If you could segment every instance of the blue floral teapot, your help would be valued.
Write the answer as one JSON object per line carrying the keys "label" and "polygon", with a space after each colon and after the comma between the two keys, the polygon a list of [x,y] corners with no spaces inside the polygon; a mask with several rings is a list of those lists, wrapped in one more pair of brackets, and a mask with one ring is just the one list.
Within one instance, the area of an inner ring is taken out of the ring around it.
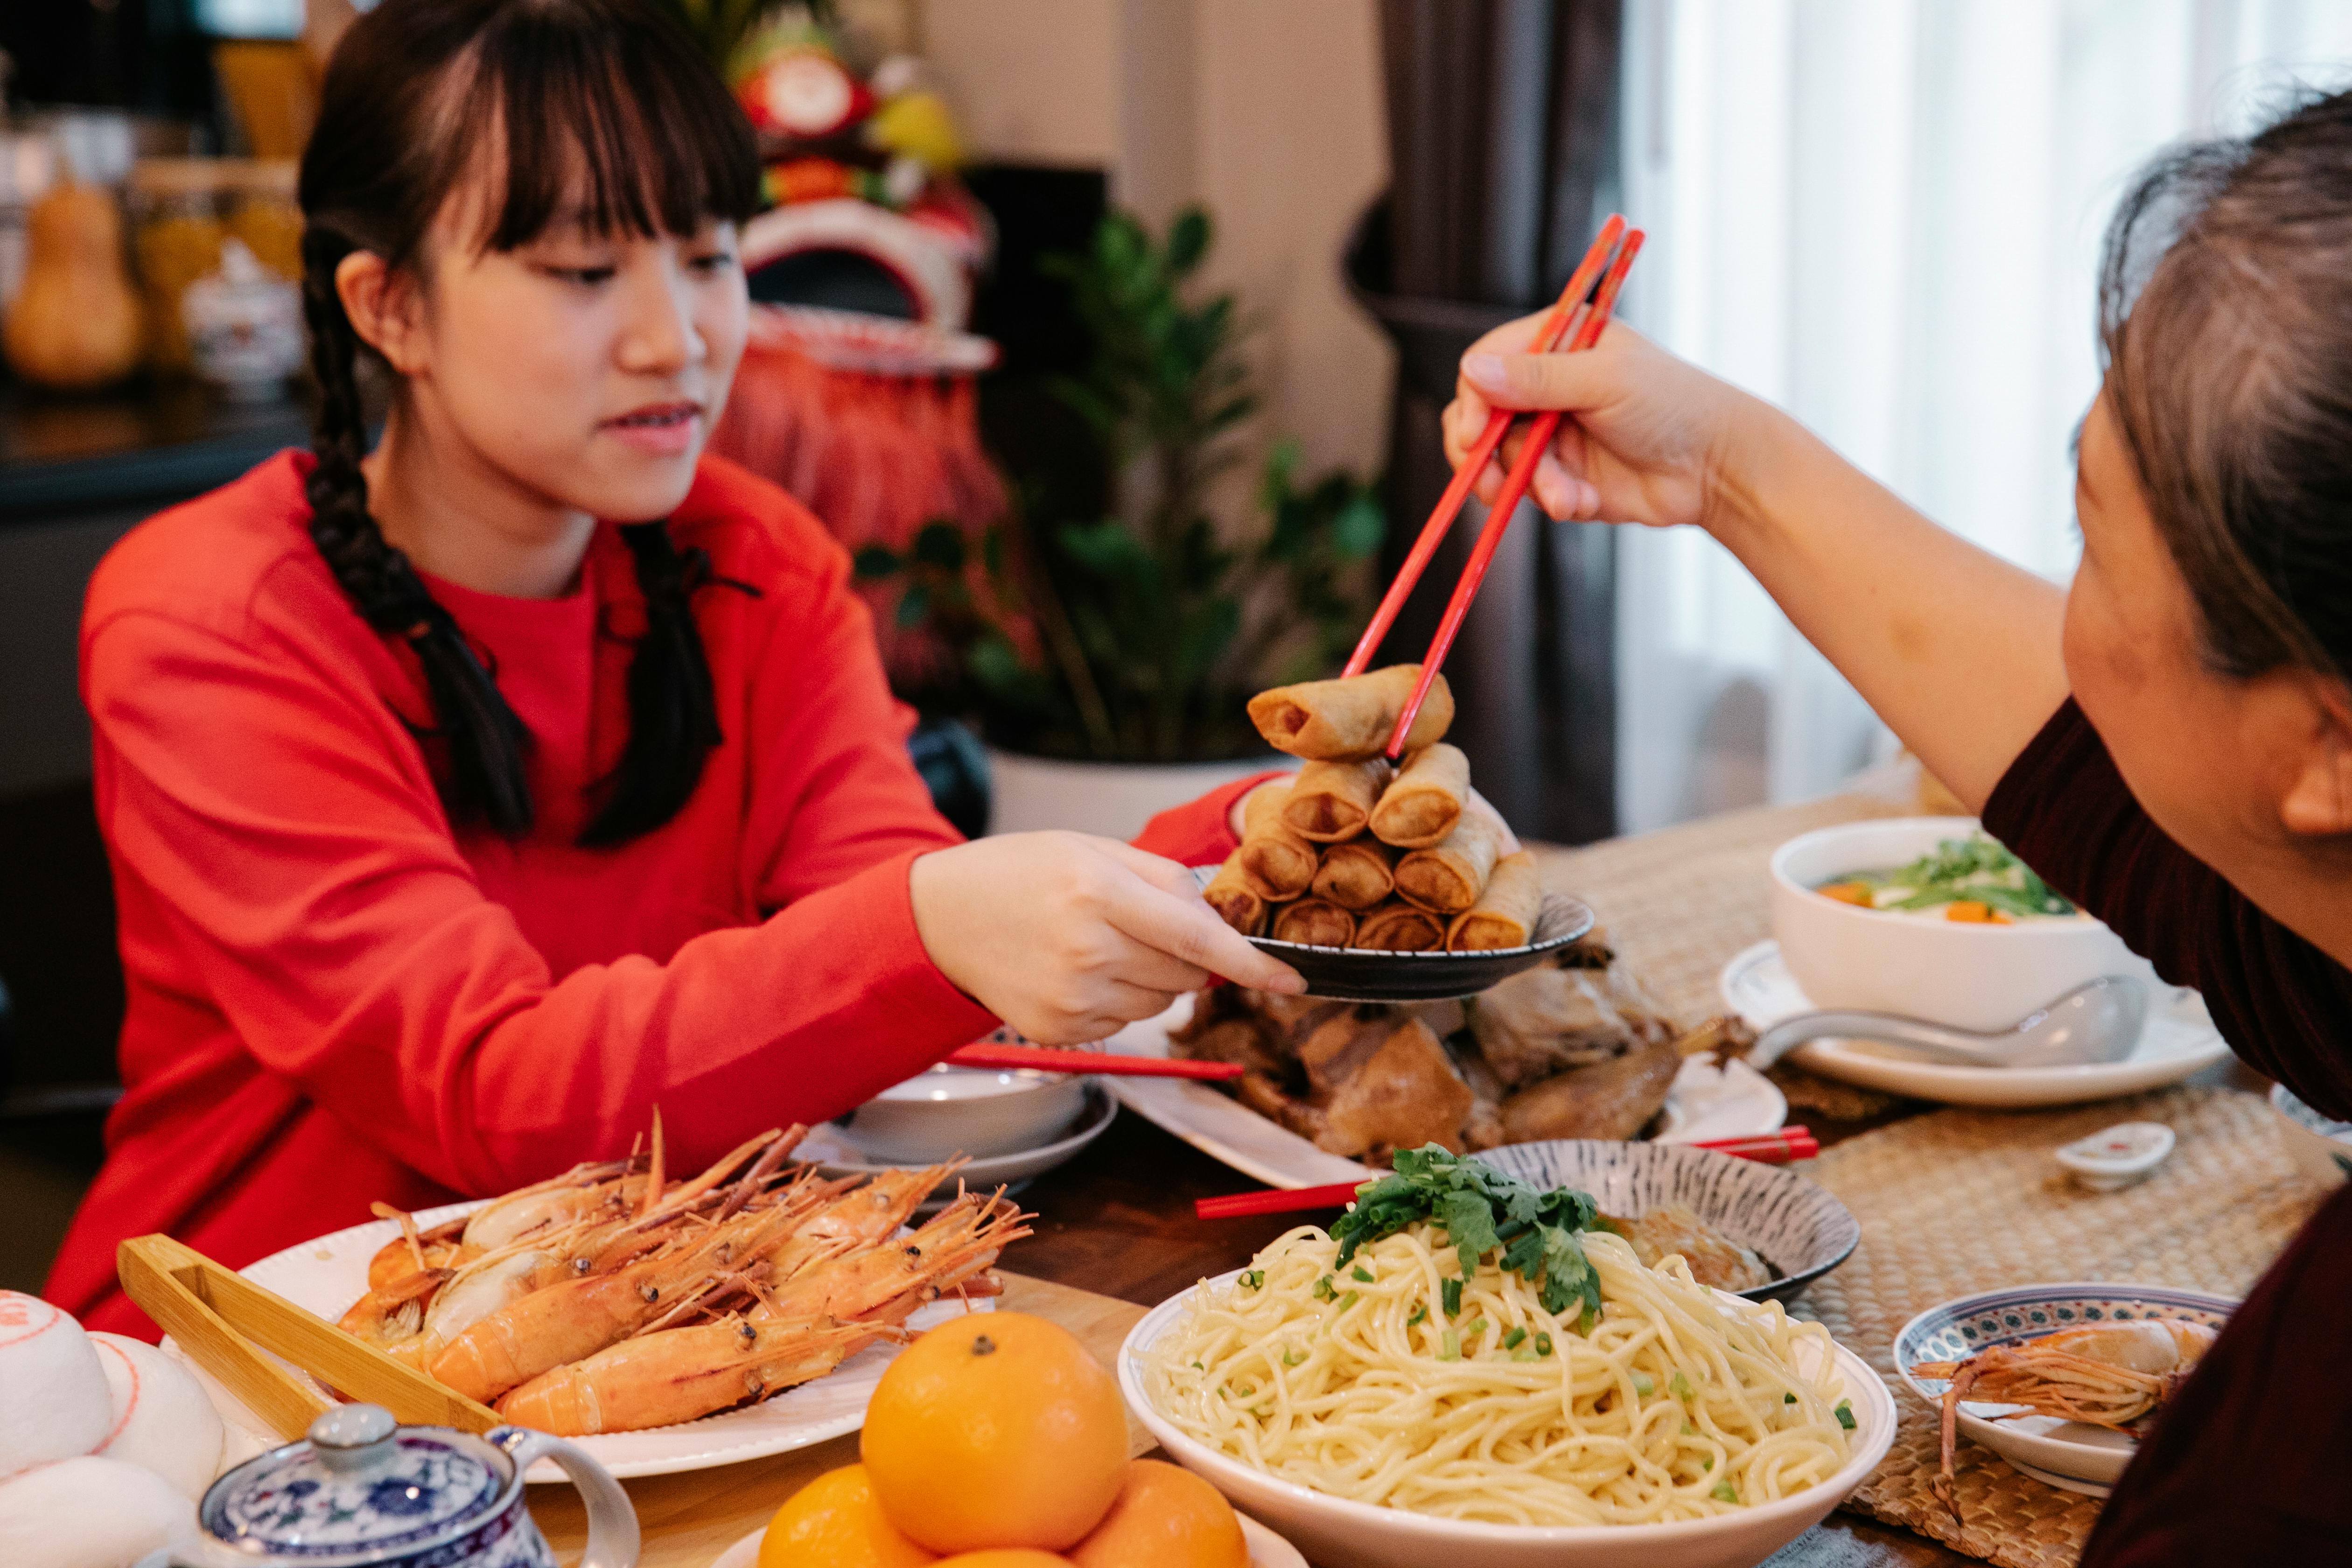
{"label": "blue floral teapot", "polygon": [[439,1426],[399,1426],[381,1405],[343,1405],[315,1419],[305,1440],[257,1457],[215,1481],[197,1510],[201,1533],[194,1542],[152,1554],[138,1568],[557,1568],[551,1550],[525,1506],[523,1473],[541,1457],[554,1461],[584,1496],[589,1534],[579,1568],[635,1568],[640,1533],[631,1502],[612,1475],[579,1447],[541,1434],[504,1426],[479,1436]]}

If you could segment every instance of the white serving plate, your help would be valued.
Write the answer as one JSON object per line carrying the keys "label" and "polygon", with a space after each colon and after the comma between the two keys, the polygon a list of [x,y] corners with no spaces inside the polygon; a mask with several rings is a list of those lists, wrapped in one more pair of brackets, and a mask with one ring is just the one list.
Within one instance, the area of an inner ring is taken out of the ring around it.
{"label": "white serving plate", "polygon": [[[1140,1116],[1232,1168],[1271,1186],[1286,1189],[1367,1179],[1385,1173],[1326,1152],[1204,1082],[1178,1079],[1123,1078],[1108,1080],[1119,1100]],[[1735,1059],[1721,1068],[1696,1057],[1685,1060],[1665,1102],[1656,1142],[1685,1142],[1767,1132],[1781,1126],[1788,1108],[1778,1089],[1756,1070]],[[1102,1047],[1118,1054],[1164,1058],[1170,1055],[1169,1032],[1190,1018],[1193,1000],[1187,994],[1158,1016],[1129,1025]]]}
{"label": "white serving plate", "polygon": [[[1897,1426],[1893,1396],[1869,1365],[1843,1346],[1833,1347],[1834,1363],[1856,1422],[1847,1464],[1827,1481],[1795,1496],[1714,1518],[1676,1523],[1620,1526],[1530,1527],[1454,1521],[1337,1498],[1252,1469],[1191,1438],[1150,1406],[1140,1376],[1143,1354],[1181,1312],[1192,1293],[1189,1289],[1159,1305],[1137,1323],[1121,1347],[1118,1368],[1122,1393],[1135,1415],[1173,1458],[1215,1484],[1241,1509],[1268,1521],[1320,1562],[1359,1568],[1427,1568],[1435,1563],[1475,1563],[1480,1568],[1753,1568],[1824,1518],[1870,1475],[1890,1447]],[[1235,1269],[1207,1282],[1221,1287],[1238,1276]],[[1743,1309],[1752,1305],[1725,1294],[1723,1300]]]}
{"label": "white serving plate", "polygon": [[[828,1375],[752,1405],[677,1426],[573,1439],[615,1476],[624,1479],[713,1468],[805,1447],[859,1429],[871,1394],[898,1347],[885,1344],[867,1347]],[[368,1259],[400,1233],[396,1221],[374,1221],[320,1237],[261,1259],[240,1273],[332,1323],[365,1291]],[[952,1319],[965,1310],[990,1310],[993,1303],[982,1298],[969,1304],[949,1300],[922,1308],[907,1321],[917,1332]],[[475,1201],[419,1211],[414,1217],[423,1229],[483,1206]],[[221,1411],[229,1423],[257,1432],[270,1429],[259,1417],[239,1405]],[[551,1462],[542,1461],[527,1473],[530,1481],[557,1481],[564,1479]],[[165,1349],[180,1353],[168,1339]]]}
{"label": "white serving plate", "polygon": [[[1813,1072],[1907,1097],[1964,1105],[2006,1108],[2064,1105],[2126,1095],[2179,1082],[2228,1057],[2229,1049],[2194,992],[2154,986],[2148,1021],[2131,1055],[2115,1063],[2032,1068],[1990,1068],[1925,1062],[1893,1046],[1866,1041],[1821,1040],[1798,1047],[1791,1057]],[[1725,965],[1718,983],[1727,1005],[1759,1031],[1794,1016],[1818,1010],[1790,974],[1776,941],[1767,940],[1739,952]]]}
{"label": "white serving plate", "polygon": [[[959,1187],[978,1192],[1002,1187],[1015,1194],[1038,1175],[1068,1162],[1108,1130],[1116,1117],[1118,1102],[1097,1079],[1087,1079],[1085,1087],[1085,1109],[1068,1132],[1051,1142],[1033,1149],[971,1160],[918,1205],[918,1213],[929,1213],[952,1200]],[[794,1152],[794,1159],[813,1164],[826,1176],[873,1176],[901,1166],[875,1162],[828,1123],[813,1128]]]}
{"label": "white serving plate", "polygon": [[[2238,1304],[2234,1300],[2198,1291],[2106,1283],[2059,1283],[2007,1288],[1957,1299],[1921,1312],[1896,1332],[1893,1349],[1895,1366],[1906,1385],[1932,1410],[1938,1411],[1946,1382],[1916,1378],[1912,1365],[1962,1358],[1973,1351],[2104,1321],[2172,1316],[2220,1328]],[[2060,1489],[2097,1497],[2106,1497],[2137,1450],[2131,1434],[2022,1411],[2021,1406],[1971,1400],[1959,1404],[1958,1430],[2031,1476]]]}
{"label": "white serving plate", "polygon": [[[1308,1568],[1305,1559],[1284,1539],[1245,1514],[1237,1514],[1249,1552],[1249,1568]],[[736,1541],[710,1563],[710,1568],[756,1568],[760,1546],[765,1532],[764,1526]]]}

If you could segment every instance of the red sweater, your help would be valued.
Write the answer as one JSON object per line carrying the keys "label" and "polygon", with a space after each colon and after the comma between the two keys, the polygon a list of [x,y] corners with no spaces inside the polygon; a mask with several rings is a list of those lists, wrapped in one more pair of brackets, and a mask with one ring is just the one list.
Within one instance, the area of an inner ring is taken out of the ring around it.
{"label": "red sweater", "polygon": [[[907,885],[913,857],[957,842],[906,757],[909,714],[890,699],[843,550],[782,490],[708,458],[671,528],[749,593],[707,585],[695,598],[724,731],[695,793],[672,822],[618,848],[579,848],[586,784],[611,771],[626,740],[625,670],[644,614],[628,552],[611,527],[597,529],[576,590],[555,601],[504,599],[435,581],[432,590],[481,649],[533,740],[529,770],[538,824],[520,840],[450,827],[413,731],[430,712],[410,651],[373,633],[347,604],[307,536],[306,457],[286,452],[221,489],[149,521],[113,549],[91,581],[80,640],[81,691],[92,718],[96,808],[111,856],[128,1005],[119,1052],[126,1094],[108,1124],[109,1157],[70,1231],[45,1292],[93,1329],[155,1332],[115,1287],[114,1247],[126,1237],[164,1230],[231,1266],[368,1217],[371,1199],[412,1208],[503,1190],[629,1147],[659,1105],[676,1168],[690,1168],[767,1126],[835,1116],[995,1025],[940,974],[917,937]],[[1139,845],[1197,864],[1229,852],[1228,788],[1156,820]]]}

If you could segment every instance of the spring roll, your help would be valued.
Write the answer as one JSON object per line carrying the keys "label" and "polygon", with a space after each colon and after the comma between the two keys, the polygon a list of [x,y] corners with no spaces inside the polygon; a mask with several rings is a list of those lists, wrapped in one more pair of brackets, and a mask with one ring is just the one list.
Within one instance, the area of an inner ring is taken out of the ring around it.
{"label": "spring roll", "polygon": [[1272,783],[1252,792],[1244,805],[1244,834],[1234,859],[1250,889],[1264,900],[1273,902],[1297,898],[1307,891],[1318,866],[1318,848],[1283,822],[1283,810],[1294,786],[1287,783]]}
{"label": "spring roll", "polygon": [[1466,755],[1456,747],[1440,742],[1411,754],[1378,802],[1369,822],[1374,836],[1389,845],[1409,849],[1433,847],[1444,841],[1460,819],[1469,794],[1469,766]]}
{"label": "spring roll", "polygon": [[[1420,674],[1420,665],[1399,665],[1359,676],[1296,684],[1263,691],[1249,700],[1246,710],[1261,734],[1275,748],[1310,760],[1350,760],[1381,754]],[[1426,747],[1444,738],[1454,713],[1454,702],[1442,672],[1430,689],[1406,740],[1406,750]]]}
{"label": "spring roll", "polygon": [[1244,937],[1263,935],[1266,925],[1268,905],[1254,889],[1240,868],[1238,854],[1228,858],[1203,889],[1202,897],[1226,923]]}
{"label": "spring roll", "polygon": [[1383,757],[1350,762],[1309,761],[1298,772],[1282,812],[1282,821],[1300,837],[1328,845],[1354,839],[1363,833],[1391,781],[1391,766]]}
{"label": "spring roll", "polygon": [[1305,898],[1281,907],[1274,914],[1271,935],[1276,940],[1318,946],[1340,947],[1351,946],[1357,925],[1355,914],[1322,899]]}
{"label": "spring roll", "polygon": [[1393,880],[1391,857],[1379,844],[1367,840],[1329,846],[1309,889],[1314,895],[1351,910],[1366,910],[1391,895]]}
{"label": "spring roll", "polygon": [[1514,948],[1527,945],[1533,939],[1542,902],[1542,890],[1534,855],[1529,851],[1522,850],[1497,859],[1486,888],[1473,907],[1456,917],[1448,930],[1446,943],[1448,951],[1474,951]]}
{"label": "spring roll", "polygon": [[1450,916],[1467,910],[1477,902],[1504,848],[1500,823],[1482,813],[1465,812],[1447,837],[1437,846],[1408,852],[1394,868],[1395,890],[1400,897],[1436,913]]}
{"label": "spring roll", "polygon": [[1402,901],[1390,900],[1365,913],[1358,924],[1354,945],[1360,948],[1395,952],[1419,952],[1440,948],[1444,937],[1444,922],[1430,913]]}

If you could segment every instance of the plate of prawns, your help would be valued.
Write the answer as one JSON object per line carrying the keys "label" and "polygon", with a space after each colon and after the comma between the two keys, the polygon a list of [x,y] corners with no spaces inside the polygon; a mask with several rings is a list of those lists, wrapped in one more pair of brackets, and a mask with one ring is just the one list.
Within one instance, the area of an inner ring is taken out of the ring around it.
{"label": "plate of prawns", "polygon": [[521,1425],[576,1439],[618,1477],[646,1476],[732,1463],[815,1443],[858,1428],[870,1394],[898,1343],[961,1311],[989,1309],[1003,1285],[992,1268],[1004,1245],[1028,1234],[1025,1215],[999,1194],[964,1192],[915,1225],[915,1210],[961,1163],[835,1179],[790,1158],[807,1130],[798,1125],[753,1137],[698,1173],[671,1174],[657,1116],[650,1142],[622,1160],[589,1163],[496,1198],[406,1214],[379,1205],[379,1219],[289,1247],[243,1270],[247,1277]]}

